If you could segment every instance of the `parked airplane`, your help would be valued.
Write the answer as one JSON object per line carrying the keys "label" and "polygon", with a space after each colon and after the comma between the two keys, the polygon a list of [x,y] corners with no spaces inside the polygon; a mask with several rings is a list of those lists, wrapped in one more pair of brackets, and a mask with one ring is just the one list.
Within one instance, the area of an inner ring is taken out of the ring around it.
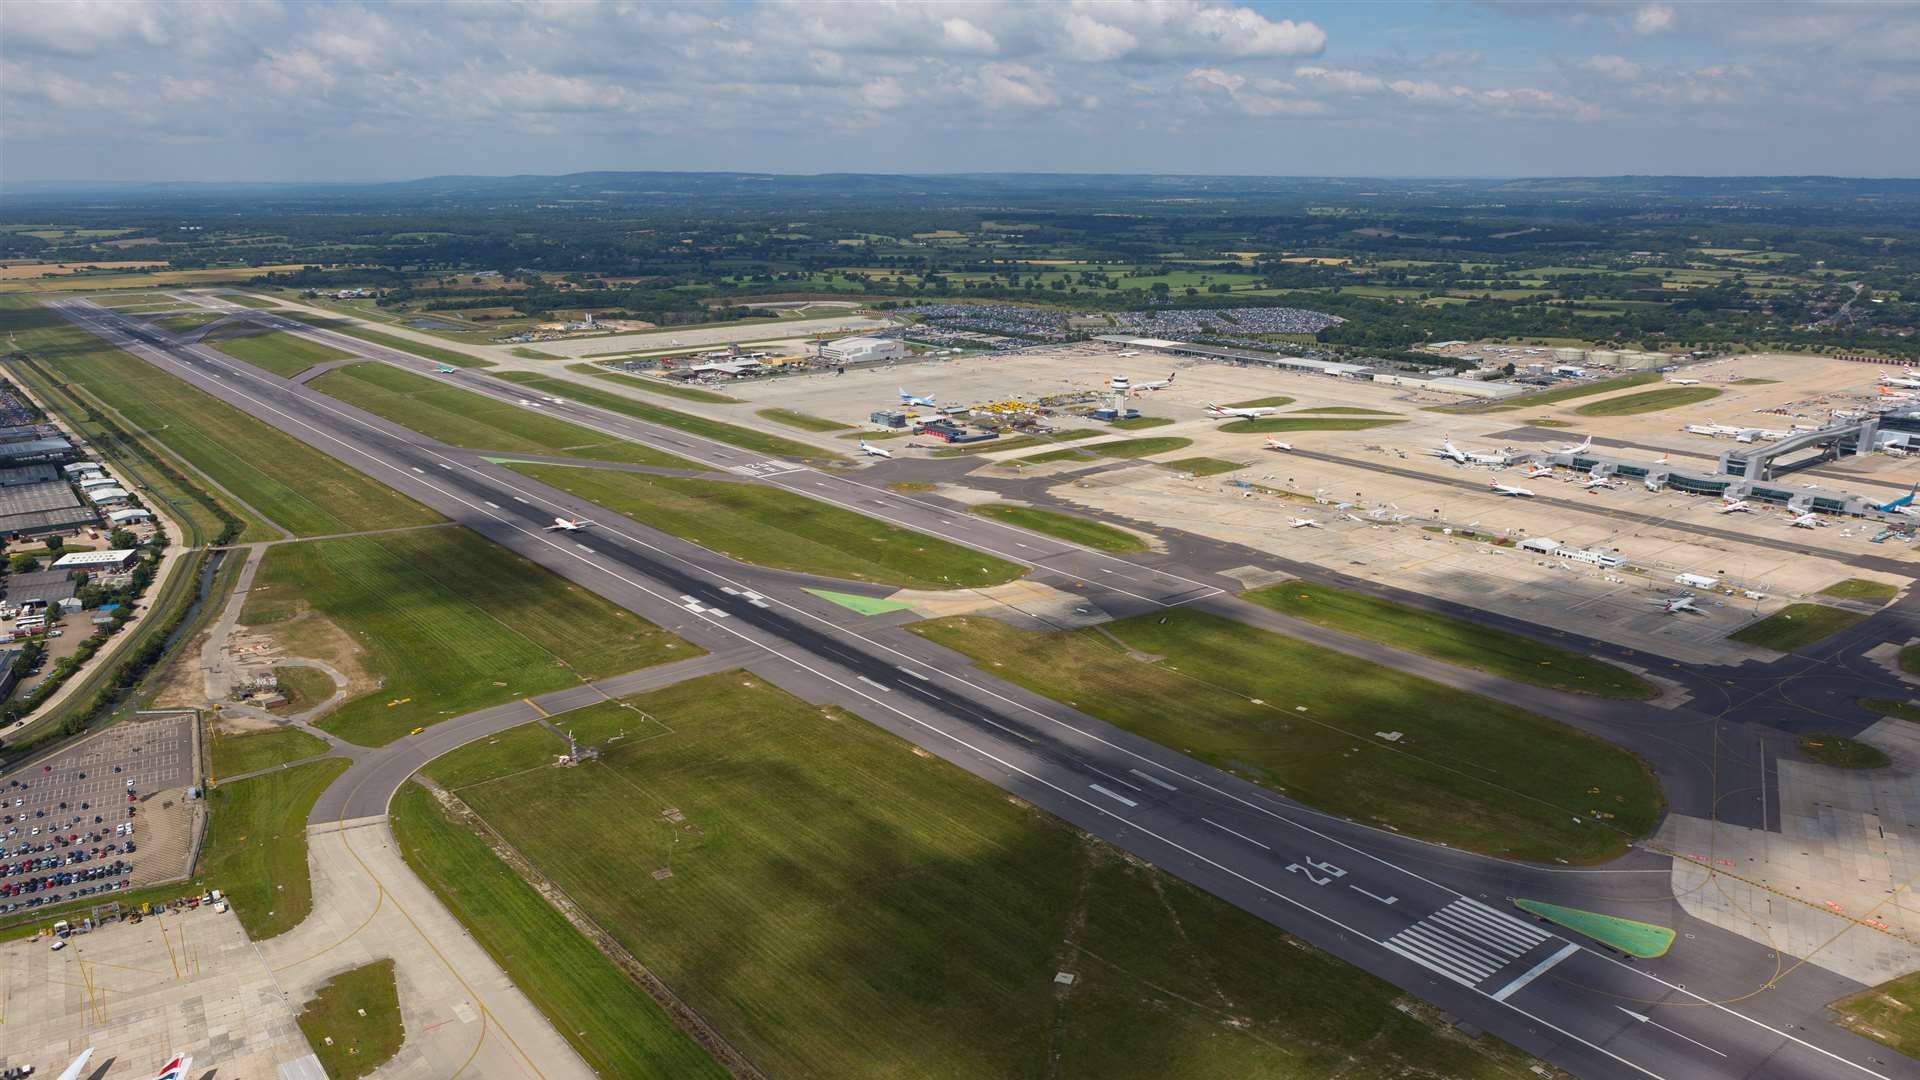
{"label": "parked airplane", "polygon": [[930,408],[938,407],[934,395],[921,396],[911,394],[900,387],[898,391],[901,404],[909,406],[922,406]]}
{"label": "parked airplane", "polygon": [[577,532],[594,526],[598,523],[588,520],[580,520],[556,517],[553,524],[546,527],[546,531],[558,531]]}
{"label": "parked airplane", "polygon": [[1583,484],[1583,489],[1590,491],[1617,488],[1619,484],[1608,477],[1598,476],[1590,476]]}
{"label": "parked airplane", "polygon": [[59,1075],[58,1080],[76,1080],[85,1068],[94,1052],[94,1047],[88,1047]]}
{"label": "parked airplane", "polygon": [[869,444],[860,439],[858,446],[860,452],[865,455],[889,459],[893,457],[893,453],[886,449]]}
{"label": "parked airplane", "polygon": [[1823,526],[1824,523],[1815,512],[1809,511],[1788,518],[1788,524],[1794,527],[1811,529]]}
{"label": "parked airplane", "polygon": [[1171,386],[1177,376],[1177,372],[1170,372],[1168,379],[1132,383],[1131,388],[1133,392],[1154,391]]}
{"label": "parked airplane", "polygon": [[1699,384],[1701,380],[1696,379],[1676,378],[1671,378],[1665,381],[1669,383],[1679,385],[1695,385]]}
{"label": "parked airplane", "polygon": [[1723,504],[1719,507],[1717,513],[1726,514],[1744,512],[1751,512],[1753,508],[1745,499],[1723,498]]}
{"label": "parked airplane", "polygon": [[1920,374],[1912,368],[1903,368],[1901,376],[1885,375],[1881,376],[1880,381],[1882,385],[1910,389],[1920,389]]}
{"label": "parked airplane", "polygon": [[1495,481],[1490,481],[1489,490],[1500,495],[1514,497],[1533,497],[1535,493],[1531,489],[1510,485],[1505,485]]}
{"label": "parked airplane", "polygon": [[1573,454],[1579,454],[1584,453],[1590,449],[1592,445],[1592,436],[1587,436],[1580,443],[1567,445],[1561,449],[1560,453]]}
{"label": "parked airplane", "polygon": [[1265,442],[1265,448],[1270,450],[1287,451],[1291,451],[1295,448],[1289,443],[1272,438],[1268,438]]}
{"label": "parked airplane", "polygon": [[1206,412],[1211,416],[1218,419],[1229,418],[1257,418],[1266,416],[1279,411],[1278,407],[1223,407],[1209,401],[1205,407]]}
{"label": "parked airplane", "polygon": [[1683,613],[1704,614],[1695,604],[1695,598],[1689,594],[1669,598],[1655,602],[1662,606],[1664,612],[1668,614],[1679,614]]}
{"label": "parked airplane", "polygon": [[1916,495],[1920,493],[1920,483],[1916,483],[1912,489],[1905,495],[1883,504],[1878,504],[1873,508],[1881,512],[1898,513],[1920,516],[1920,510],[1915,510],[1914,505]]}
{"label": "parked airplane", "polygon": [[1319,523],[1311,518],[1300,517],[1290,518],[1288,524],[1290,528],[1316,528],[1320,527]]}
{"label": "parked airplane", "polygon": [[1504,465],[1506,461],[1504,455],[1464,450],[1452,443],[1450,436],[1446,436],[1441,447],[1429,451],[1432,455],[1447,458],[1464,465]]}
{"label": "parked airplane", "polygon": [[1541,463],[1533,466],[1528,469],[1525,474],[1527,478],[1535,478],[1550,477],[1555,473],[1551,464]]}
{"label": "parked airplane", "polygon": [[177,1055],[161,1069],[155,1080],[186,1080],[192,1066],[193,1057]]}

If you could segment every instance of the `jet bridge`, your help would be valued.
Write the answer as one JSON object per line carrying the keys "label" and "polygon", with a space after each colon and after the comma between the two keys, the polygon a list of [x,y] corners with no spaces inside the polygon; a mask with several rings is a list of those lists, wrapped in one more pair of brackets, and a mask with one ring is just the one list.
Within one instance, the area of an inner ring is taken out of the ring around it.
{"label": "jet bridge", "polygon": [[[1719,472],[1724,475],[1740,477],[1753,481],[1771,481],[1777,473],[1788,472],[1807,467],[1832,457],[1837,458],[1851,453],[1856,456],[1873,451],[1882,418],[1876,415],[1791,434],[1770,444],[1738,447],[1723,452],[1719,458]],[[1819,447],[1819,453],[1781,464],[1781,459],[1811,447]]]}

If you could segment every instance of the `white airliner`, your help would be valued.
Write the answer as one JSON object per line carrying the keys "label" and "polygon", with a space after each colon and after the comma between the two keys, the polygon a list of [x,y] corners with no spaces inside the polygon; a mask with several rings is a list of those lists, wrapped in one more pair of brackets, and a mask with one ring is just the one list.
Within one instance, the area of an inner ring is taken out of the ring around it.
{"label": "white airliner", "polygon": [[1265,448],[1270,450],[1283,451],[1291,451],[1295,449],[1291,444],[1277,439],[1269,438],[1265,441]]}
{"label": "white airliner", "polygon": [[1582,485],[1585,490],[1608,489],[1619,487],[1618,483],[1607,477],[1590,475],[1588,479]]}
{"label": "white airliner", "polygon": [[1718,508],[1718,512],[1723,514],[1751,512],[1753,508],[1745,499],[1733,499],[1729,498],[1724,501],[1722,506]]}
{"label": "white airliner", "polygon": [[891,451],[869,444],[862,439],[858,444],[858,448],[861,453],[870,456],[890,459],[894,456]]}
{"label": "white airliner", "polygon": [[1288,523],[1289,528],[1319,528],[1320,526],[1318,522],[1310,518],[1302,517],[1296,517],[1290,519]]}
{"label": "white airliner", "polygon": [[1671,378],[1665,381],[1669,383],[1679,385],[1695,385],[1699,384],[1701,380],[1696,379],[1678,378]]}
{"label": "white airliner", "polygon": [[1560,453],[1573,454],[1580,454],[1585,452],[1591,448],[1592,442],[1591,435],[1583,439],[1580,443],[1567,445],[1561,449]]}
{"label": "white airliner", "polygon": [[1463,465],[1504,465],[1506,461],[1504,455],[1467,450],[1458,447],[1452,443],[1450,436],[1446,436],[1441,447],[1429,451],[1432,455],[1447,458]]}
{"label": "white airliner", "polygon": [[1149,391],[1156,391],[1172,385],[1178,373],[1171,371],[1167,379],[1132,383],[1131,388],[1134,392]]}
{"label": "white airliner", "polygon": [[1519,497],[1533,497],[1535,493],[1530,489],[1522,487],[1502,484],[1496,481],[1490,481],[1489,490],[1502,496]]}
{"label": "white airliner", "polygon": [[1691,595],[1682,595],[1658,601],[1664,612],[1668,614],[1679,614],[1683,613],[1704,614],[1695,604],[1695,598]]}
{"label": "white airliner", "polygon": [[900,404],[910,406],[922,406],[930,408],[937,407],[934,394],[923,396],[911,394],[902,388],[898,389]]}
{"label": "white airliner", "polygon": [[1209,401],[1205,407],[1205,411],[1214,418],[1257,418],[1266,416],[1279,411],[1279,407],[1223,407]]}
{"label": "white airliner", "polygon": [[1881,376],[1880,381],[1882,385],[1910,389],[1920,389],[1920,374],[1912,368],[1903,368],[1901,376],[1885,375]]}
{"label": "white airliner", "polygon": [[1545,463],[1540,463],[1531,467],[1526,471],[1525,476],[1529,478],[1551,477],[1554,473],[1553,467],[1549,464]]}
{"label": "white airliner", "polygon": [[558,531],[577,532],[594,526],[598,523],[588,520],[580,520],[555,517],[554,523],[546,527],[546,531]]}
{"label": "white airliner", "polygon": [[58,1080],[76,1080],[85,1068],[94,1052],[94,1047],[88,1047],[59,1075]]}
{"label": "white airliner", "polygon": [[1821,527],[1825,524],[1816,513],[1810,511],[1789,518],[1787,522],[1790,526],[1809,529]]}

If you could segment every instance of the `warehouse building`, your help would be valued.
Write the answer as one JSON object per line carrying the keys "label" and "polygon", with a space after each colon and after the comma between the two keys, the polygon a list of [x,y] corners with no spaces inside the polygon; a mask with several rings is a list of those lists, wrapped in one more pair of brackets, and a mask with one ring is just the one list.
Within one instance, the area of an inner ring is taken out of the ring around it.
{"label": "warehouse building", "polygon": [[81,551],[64,554],[52,564],[54,570],[94,572],[107,571],[118,571],[127,569],[138,559],[139,551],[132,549],[113,549],[102,551]]}
{"label": "warehouse building", "polygon": [[81,502],[67,483],[58,480],[34,482],[0,487],[0,535],[32,536],[71,529],[96,523],[99,517],[95,511]]}
{"label": "warehouse building", "polygon": [[63,436],[57,435],[12,442],[0,443],[0,467],[37,462],[55,462],[64,461],[74,456],[74,448],[71,442]]}
{"label": "warehouse building", "polygon": [[98,507],[118,506],[126,504],[130,500],[131,496],[127,490],[116,486],[101,486],[84,491],[86,498]]}
{"label": "warehouse building", "polygon": [[17,608],[36,604],[56,607],[63,601],[76,595],[77,587],[70,570],[57,569],[12,574],[5,581],[5,604]]}
{"label": "warehouse building", "polygon": [[62,478],[61,471],[52,465],[43,463],[0,468],[0,487],[12,487],[27,484],[59,482]]}
{"label": "warehouse building", "polygon": [[836,364],[853,364],[903,358],[909,354],[907,347],[899,341],[885,338],[867,337],[852,337],[829,342],[820,346],[819,357],[824,362]]}
{"label": "warehouse building", "polygon": [[111,511],[106,515],[109,525],[117,528],[140,524],[147,524],[153,521],[153,515],[147,510],[135,507],[130,507]]}

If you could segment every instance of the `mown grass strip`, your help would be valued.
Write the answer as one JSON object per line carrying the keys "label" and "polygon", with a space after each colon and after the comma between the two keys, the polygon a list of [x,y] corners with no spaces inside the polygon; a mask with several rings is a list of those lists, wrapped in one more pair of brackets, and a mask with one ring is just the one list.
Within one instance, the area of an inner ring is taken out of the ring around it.
{"label": "mown grass strip", "polygon": [[208,793],[209,815],[201,875],[211,887],[223,889],[248,936],[258,942],[294,929],[313,909],[307,856],[306,819],[321,791],[351,764],[345,759],[323,759],[227,784],[215,785]]}
{"label": "mown grass strip", "polygon": [[756,410],[756,415],[791,427],[814,432],[837,432],[853,430],[855,426],[782,408],[765,408]]}
{"label": "mown grass strip", "polygon": [[209,743],[209,773],[215,779],[236,776],[322,753],[328,748],[325,741],[296,728],[241,733],[216,733]]}
{"label": "mown grass strip", "polygon": [[1166,468],[1199,476],[1217,475],[1238,470],[1247,466],[1248,462],[1236,462],[1212,457],[1201,456],[1171,460],[1159,463]]}
{"label": "mown grass strip", "polygon": [[695,387],[659,380],[651,379],[611,370],[592,363],[567,364],[567,370],[580,374],[585,374],[648,392],[698,402],[716,404],[737,403],[740,399]]}
{"label": "mown grass strip", "polygon": [[1231,421],[1221,425],[1217,430],[1227,433],[1266,433],[1304,431],[1353,431],[1366,430],[1401,423],[1398,419],[1287,417],[1263,417]]}
{"label": "mown grass strip", "polygon": [[1336,815],[1481,852],[1525,859],[1589,863],[1615,857],[1657,821],[1662,797],[1647,767],[1627,751],[1547,718],[1343,654],[1202,612],[1177,609],[1104,624],[1099,630],[1044,633],[1018,630],[985,618],[946,618],[916,624],[908,629],[973,658],[989,671],[1145,737]]}
{"label": "mown grass strip", "polygon": [[1605,417],[1637,415],[1700,403],[1720,396],[1723,391],[1712,387],[1695,387],[1684,386],[1664,388],[1595,401],[1579,407],[1574,411],[1581,416]]}
{"label": "mown grass strip", "polygon": [[1728,640],[1783,652],[1791,652],[1852,626],[1866,618],[1864,613],[1813,603],[1790,604],[1769,616],[1727,635]]}
{"label": "mown grass strip", "polygon": [[1893,599],[1898,594],[1898,587],[1889,583],[1864,579],[1851,578],[1843,580],[1820,590],[1819,595],[1837,599],[1876,603],[1884,603]]}
{"label": "mown grass strip", "polygon": [[973,506],[974,513],[1097,550],[1117,554],[1147,550],[1147,544],[1136,534],[1079,516],[1040,508],[999,503]]}
{"label": "mown grass strip", "polygon": [[1796,736],[1796,748],[1811,761],[1832,767],[1852,770],[1884,768],[1891,764],[1891,759],[1885,752],[1870,744],[1847,737],[1829,733],[1813,733]]}
{"label": "mown grass strip", "polygon": [[393,1058],[405,1038],[392,959],[383,959],[333,975],[305,1004],[295,1019],[330,1080],[358,1080]]}
{"label": "mown grass strip", "polygon": [[1303,581],[1294,581],[1244,593],[1245,599],[1294,617],[1443,661],[1520,682],[1606,698],[1648,701],[1657,695],[1658,687],[1621,668],[1514,633],[1367,594]]}
{"label": "mown grass strip", "polygon": [[289,316],[319,328],[342,334],[375,344],[405,352],[445,365],[464,368],[486,368],[494,366],[494,362],[471,354],[380,332],[344,318],[290,310]]}
{"label": "mown grass strip", "polygon": [[353,354],[283,331],[264,331],[256,327],[242,327],[230,332],[218,331],[205,342],[223,353],[277,375],[291,377],[317,364],[352,358]]}
{"label": "mown grass strip", "polygon": [[680,412],[571,381],[527,372],[504,372],[498,377],[527,387],[536,393],[565,398],[759,453],[816,461],[845,460],[844,455],[763,431]]}
{"label": "mown grass strip", "polygon": [[509,467],[571,494],[734,559],[758,565],[903,588],[938,589],[991,586],[1013,580],[1027,572],[1021,565],[772,486],[715,480],[523,463]]}

